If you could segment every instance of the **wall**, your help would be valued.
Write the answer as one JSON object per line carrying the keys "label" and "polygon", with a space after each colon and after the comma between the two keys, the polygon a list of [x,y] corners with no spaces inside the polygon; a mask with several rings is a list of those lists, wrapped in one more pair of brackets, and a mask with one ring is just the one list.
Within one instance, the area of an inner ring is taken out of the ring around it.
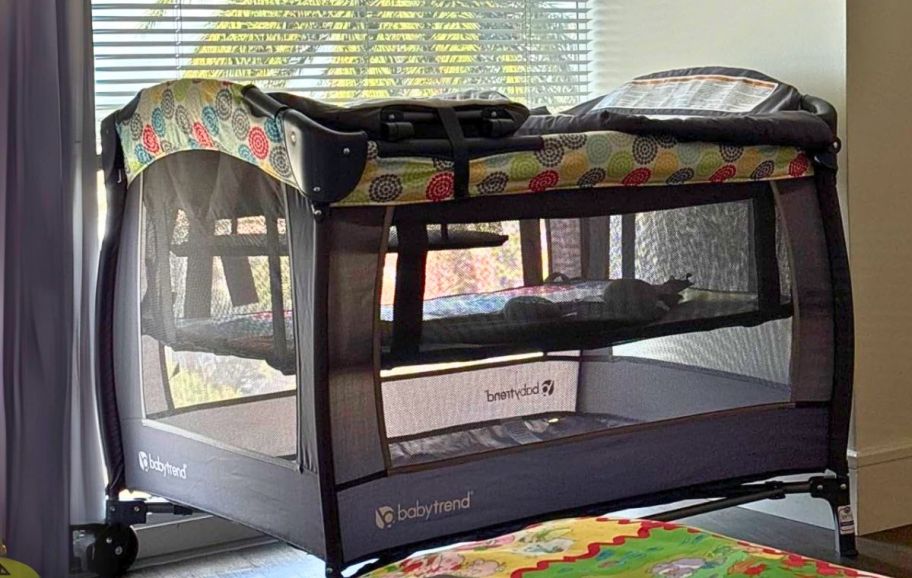
{"label": "wall", "polygon": [[737,0],[594,0],[595,36],[593,44],[595,67],[592,87],[598,92],[604,92],[636,75],[671,68],[699,65],[728,65],[757,69],[831,101],[839,110],[844,110],[845,2],[840,0]]}
{"label": "wall", "polygon": [[[840,132],[844,139],[846,101],[845,97],[846,9],[844,0],[701,0],[594,0],[593,19],[593,64],[592,89],[594,94],[603,93],[637,75],[673,68],[706,65],[723,65],[756,69],[830,101],[840,113]],[[781,501],[760,504],[756,506],[766,511],[824,526],[832,526],[830,511],[823,501],[797,496]],[[840,175],[840,192],[845,207],[846,180],[844,171]],[[846,145],[841,162],[845,167],[845,155],[850,147]]]}
{"label": "wall", "polygon": [[[825,98],[844,116],[845,106],[845,0],[647,0],[593,0],[593,62],[592,89],[594,94],[601,94],[638,75],[674,68],[708,65],[720,65],[755,69],[798,87],[804,92]],[[840,118],[840,136],[844,137],[845,122]],[[840,191],[845,192],[845,180],[842,174]]]}
{"label": "wall", "polygon": [[912,3],[907,0],[880,0],[876,3],[849,0],[847,7],[847,100],[850,111],[847,133],[851,144],[848,169],[851,251],[856,321],[855,454],[851,456],[856,478],[858,521],[861,532],[869,532],[912,523],[912,356],[909,349],[912,312],[906,305],[912,295],[912,228],[908,222],[912,211],[912,186],[904,171],[912,164],[912,45],[907,24],[912,20]]}

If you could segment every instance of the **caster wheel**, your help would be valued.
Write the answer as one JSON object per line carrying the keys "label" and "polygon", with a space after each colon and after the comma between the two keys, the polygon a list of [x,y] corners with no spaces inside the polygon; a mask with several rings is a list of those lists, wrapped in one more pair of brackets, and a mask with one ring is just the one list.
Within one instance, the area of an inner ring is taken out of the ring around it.
{"label": "caster wheel", "polygon": [[121,576],[126,573],[137,557],[139,545],[138,538],[134,530],[128,526],[106,526],[98,533],[94,542],[87,548],[87,564],[89,570],[96,573],[103,578],[113,578]]}

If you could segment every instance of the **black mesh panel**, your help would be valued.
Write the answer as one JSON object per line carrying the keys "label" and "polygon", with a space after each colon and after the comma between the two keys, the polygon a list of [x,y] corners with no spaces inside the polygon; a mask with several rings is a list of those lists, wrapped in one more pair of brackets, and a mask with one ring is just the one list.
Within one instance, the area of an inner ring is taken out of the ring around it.
{"label": "black mesh panel", "polygon": [[582,212],[578,218],[551,219],[543,212],[538,219],[457,224],[407,222],[401,226],[393,219],[379,311],[384,419],[391,467],[402,467],[460,458],[654,421],[790,401],[791,391],[792,312],[788,244],[770,190],[758,190],[756,198],[671,209],[608,216]]}
{"label": "black mesh panel", "polygon": [[208,151],[175,154],[153,165],[142,175],[143,225],[141,288],[143,388],[146,416],[230,445],[275,456],[292,458],[297,456],[294,333],[292,329],[292,298],[285,211],[279,184],[246,163]]}
{"label": "black mesh panel", "polygon": [[[529,247],[519,220],[465,225],[409,224],[409,238],[393,227],[385,271],[380,316],[385,366],[436,361],[457,361],[500,354],[599,348],[629,341],[738,325],[745,326],[791,316],[787,262],[784,243],[773,242],[779,235],[773,208],[769,224],[756,219],[754,203],[749,200],[600,218],[544,220],[546,233],[541,253],[545,278],[540,281],[525,270],[533,260],[522,252]],[[423,308],[414,307],[418,295],[423,295]],[[761,302],[760,297],[773,294],[772,303]],[[397,266],[407,253],[409,266]]]}

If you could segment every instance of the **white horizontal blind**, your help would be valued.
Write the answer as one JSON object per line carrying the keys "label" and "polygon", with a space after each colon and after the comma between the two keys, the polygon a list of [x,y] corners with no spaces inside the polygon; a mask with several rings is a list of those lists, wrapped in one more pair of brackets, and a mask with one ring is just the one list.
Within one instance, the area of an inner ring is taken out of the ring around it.
{"label": "white horizontal blind", "polygon": [[416,97],[469,88],[494,89],[532,105],[545,105],[558,109],[578,102],[588,89],[589,0],[92,0],[96,71],[96,100],[100,117],[127,102],[143,87],[175,77],[212,77],[303,93],[329,102],[381,97]]}

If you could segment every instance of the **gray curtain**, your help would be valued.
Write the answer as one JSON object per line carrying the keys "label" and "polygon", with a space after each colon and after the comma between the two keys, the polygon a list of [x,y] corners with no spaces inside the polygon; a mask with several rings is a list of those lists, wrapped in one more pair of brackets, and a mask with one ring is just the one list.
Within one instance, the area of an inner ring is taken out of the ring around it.
{"label": "gray curtain", "polygon": [[94,357],[95,351],[94,320],[96,295],[95,290],[100,243],[98,198],[105,192],[99,183],[96,151],[94,85],[94,65],[92,51],[91,0],[68,0],[67,5],[67,21],[71,39],[68,69],[74,71],[74,81],[71,87],[71,132],[75,141],[71,151],[77,172],[74,176],[73,236],[74,252],[74,304],[76,308],[74,331],[75,355],[73,371],[74,393],[72,397],[71,460],[71,524],[99,523],[104,518],[104,488],[106,484],[96,398]]}
{"label": "gray curtain", "polygon": [[97,431],[92,421],[94,402],[91,398],[91,292],[96,242],[91,68],[89,0],[1,0],[0,5],[0,195],[2,279],[2,356],[0,424],[5,428],[0,506],[0,534],[6,542],[11,556],[34,567],[43,577],[68,575],[70,505],[79,506],[79,517],[97,518],[101,490]]}
{"label": "gray curtain", "polygon": [[[4,87],[4,82],[0,87],[0,271],[6,271],[5,252],[5,233],[7,189],[8,177],[7,163],[3,160],[8,158],[11,112],[11,107],[9,99],[11,91]],[[7,517],[7,446],[5,400],[5,387],[4,372],[0,370],[0,544],[4,544],[7,539],[6,521]],[[11,19],[6,17],[6,10],[0,4],[0,80],[9,78],[11,59],[7,55],[11,54],[14,27]],[[5,304],[4,282],[0,282],[0,304]],[[5,350],[4,331],[0,331],[0,355]],[[4,308],[0,306],[0,327],[2,327],[5,319]]]}

